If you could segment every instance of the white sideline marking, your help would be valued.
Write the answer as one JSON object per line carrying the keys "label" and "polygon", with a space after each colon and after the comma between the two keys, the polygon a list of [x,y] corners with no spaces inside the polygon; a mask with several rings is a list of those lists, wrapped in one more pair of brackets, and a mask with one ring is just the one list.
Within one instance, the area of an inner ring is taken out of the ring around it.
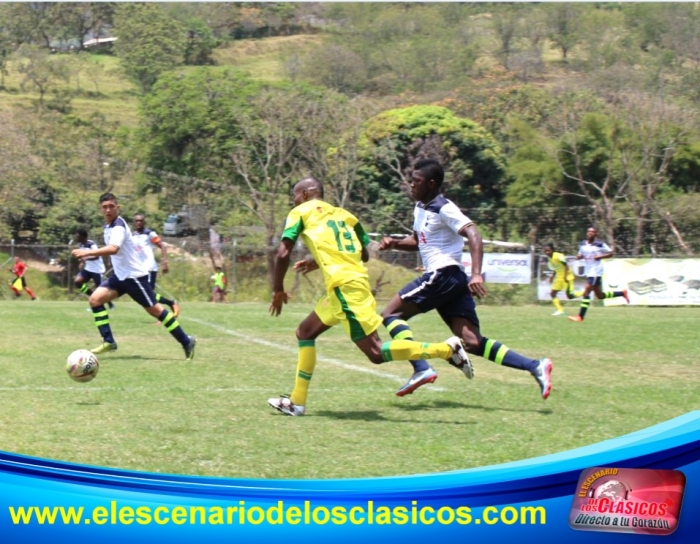
{"label": "white sideline marking", "polygon": [[[248,335],[226,328],[216,324],[206,322],[196,318],[186,317],[185,319],[214,329],[229,335],[254,343],[296,355],[297,349],[260,339],[252,338]],[[404,383],[406,379],[393,374],[368,368],[357,366],[335,359],[324,357],[318,357],[318,360],[345,369],[370,374],[382,378],[386,378],[398,383]],[[427,387],[436,391],[444,391],[447,389],[427,383],[423,388]],[[181,315],[178,320],[183,319]]]}

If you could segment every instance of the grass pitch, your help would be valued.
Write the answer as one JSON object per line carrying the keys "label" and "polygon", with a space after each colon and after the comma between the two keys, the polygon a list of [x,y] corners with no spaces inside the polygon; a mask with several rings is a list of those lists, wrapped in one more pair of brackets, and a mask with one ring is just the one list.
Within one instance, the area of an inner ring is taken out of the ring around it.
{"label": "grass pitch", "polygon": [[[578,447],[638,430],[699,408],[700,374],[697,369],[697,308],[593,307],[583,325],[550,315],[551,307],[479,307],[483,333],[531,357],[549,356],[554,360],[553,391],[548,401],[542,401],[535,381],[528,373],[498,366],[481,358],[474,358],[476,377],[472,382],[445,362],[434,361],[440,376],[436,383],[402,399],[393,392],[412,372],[407,361],[372,366],[339,329],[329,331],[317,341],[318,362],[311,387],[306,417],[290,419],[268,408],[266,398],[291,391],[296,361],[295,327],[312,306],[289,304],[278,319],[268,316],[266,304],[184,304],[180,321],[187,333],[199,336],[195,361],[186,363],[181,347],[135,303],[124,299],[110,315],[119,350],[101,356],[98,378],[87,384],[71,382],[64,370],[65,359],[73,349],[94,347],[100,340],[85,302],[54,302],[0,301],[0,396],[0,432],[3,450],[78,463],[154,472],[260,478],[347,478],[440,472],[513,461]],[[419,340],[442,341],[450,334],[435,313],[413,319],[414,333]]]}

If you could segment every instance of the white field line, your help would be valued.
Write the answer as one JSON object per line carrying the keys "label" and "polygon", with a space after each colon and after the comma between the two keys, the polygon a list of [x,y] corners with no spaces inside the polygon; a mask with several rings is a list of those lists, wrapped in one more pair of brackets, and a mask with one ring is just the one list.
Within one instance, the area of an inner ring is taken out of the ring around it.
{"label": "white field line", "polygon": [[[185,319],[214,329],[225,334],[245,340],[249,342],[292,354],[296,356],[298,349],[257,338],[253,338],[249,335],[192,317],[186,317]],[[390,373],[354,365],[339,360],[326,357],[317,357],[319,361],[348,370],[364,373],[391,380],[398,383],[404,383],[407,379]],[[437,391],[444,391],[447,389],[430,384],[422,387]],[[181,320],[184,318],[180,317],[177,319]]]}

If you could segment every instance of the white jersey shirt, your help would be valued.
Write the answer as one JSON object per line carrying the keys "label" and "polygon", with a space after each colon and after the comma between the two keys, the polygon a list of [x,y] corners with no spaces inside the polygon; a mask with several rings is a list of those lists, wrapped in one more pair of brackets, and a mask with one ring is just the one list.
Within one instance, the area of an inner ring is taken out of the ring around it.
{"label": "white jersey shirt", "polygon": [[136,243],[141,249],[141,256],[144,260],[149,268],[149,271],[158,271],[158,267],[153,249],[161,240],[156,232],[148,228],[144,228],[143,232],[140,233],[136,231],[132,231],[132,237]]}
{"label": "white jersey shirt", "polygon": [[118,217],[110,224],[105,224],[104,229],[104,240],[106,245],[113,245],[119,248],[118,252],[111,256],[111,260],[114,273],[119,280],[123,280],[129,278],[140,278],[149,274],[149,270],[144,260],[140,255],[141,249],[134,241],[126,221],[122,217]]}
{"label": "white jersey shirt", "polygon": [[[89,260],[85,260],[83,269],[88,272],[102,274],[104,274],[106,270],[103,258],[99,256],[97,259]],[[98,247],[96,243],[91,240],[87,240],[85,244],[80,244],[80,249],[97,249]]]}
{"label": "white jersey shirt", "polygon": [[595,257],[601,255],[609,253],[613,250],[609,247],[606,243],[596,239],[592,243],[588,243],[586,239],[580,244],[578,253],[580,254],[585,261],[585,277],[602,277],[603,273],[603,260],[595,260]]}
{"label": "white jersey shirt", "polygon": [[458,265],[463,271],[462,256],[464,245],[464,238],[458,233],[462,228],[473,223],[470,219],[463,214],[455,204],[442,195],[438,196],[426,205],[418,201],[414,209],[414,222],[413,227],[418,239],[418,247],[426,272],[432,272],[443,267]]}

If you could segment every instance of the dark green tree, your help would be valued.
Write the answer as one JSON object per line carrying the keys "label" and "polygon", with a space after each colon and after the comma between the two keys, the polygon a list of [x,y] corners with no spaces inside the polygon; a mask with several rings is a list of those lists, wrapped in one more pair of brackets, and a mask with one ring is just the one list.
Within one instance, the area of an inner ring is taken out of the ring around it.
{"label": "dark green tree", "polygon": [[114,49],[121,61],[122,68],[127,76],[138,85],[144,93],[149,92],[161,74],[182,63],[186,45],[186,30],[177,20],[167,15],[159,4],[139,3],[124,3],[118,5],[114,16],[115,32],[118,38]]}
{"label": "dark green tree", "polygon": [[499,204],[506,179],[505,159],[497,142],[484,128],[470,120],[458,117],[448,108],[437,106],[415,106],[385,111],[366,122],[360,154],[362,161],[360,172],[362,182],[358,191],[358,200],[371,207],[378,226],[387,229],[401,227],[410,231],[413,203],[408,194],[408,172],[418,158],[434,158],[442,163],[446,171],[444,193],[461,208],[493,207]]}

